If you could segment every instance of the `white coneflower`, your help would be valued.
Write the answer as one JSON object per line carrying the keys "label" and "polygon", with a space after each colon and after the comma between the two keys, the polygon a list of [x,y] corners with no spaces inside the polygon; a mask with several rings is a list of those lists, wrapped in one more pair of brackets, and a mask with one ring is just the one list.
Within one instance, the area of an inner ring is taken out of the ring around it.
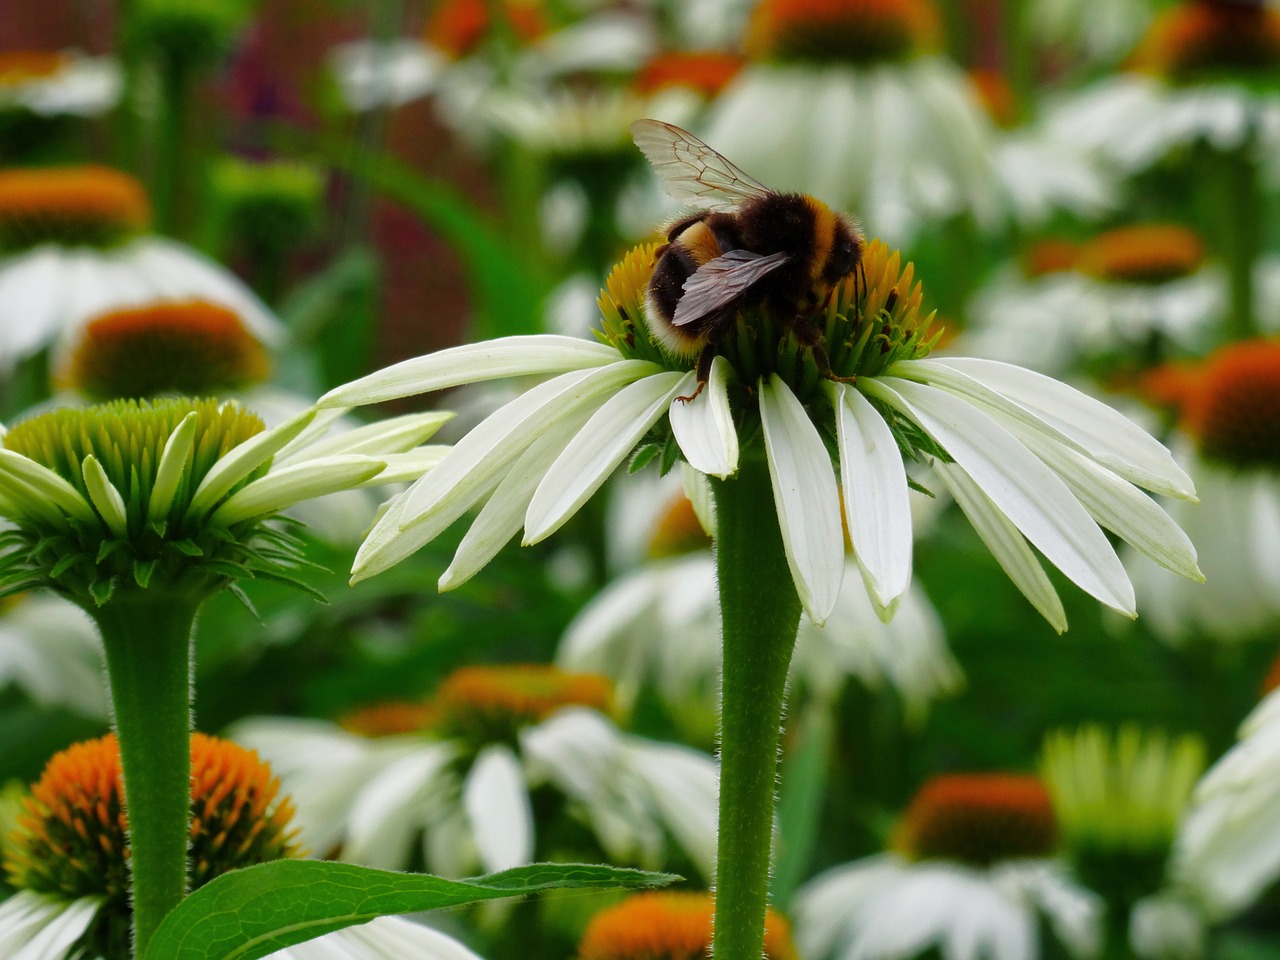
{"label": "white coneflower", "polygon": [[804,956],[819,960],[834,956],[881,960],[913,956],[934,947],[944,960],[961,960],[979,955],[996,960],[1033,960],[1040,956],[1041,922],[1074,957],[1093,957],[1101,940],[1101,910],[1096,898],[1070,881],[1054,857],[1058,842],[1057,825],[1047,791],[1036,778],[1004,773],[936,776],[922,787],[902,819],[895,840],[896,851],[827,870],[798,891],[795,911],[797,942]]}
{"label": "white coneflower", "polygon": [[[129,935],[131,910],[127,864],[130,853],[127,816],[123,810],[119,751],[113,735],[73,745],[52,758],[34,787],[4,860],[9,882],[19,891],[0,905],[0,948],[5,956],[49,960],[113,960],[130,954]],[[191,884],[192,890],[231,870],[299,855],[292,805],[269,768],[254,754],[236,745],[196,733],[191,736]],[[353,960],[400,960],[408,956],[440,960],[477,960],[474,954],[444,934],[396,917],[381,917],[364,925],[346,928],[269,954],[270,960],[322,960],[339,956]]]}
{"label": "white coneflower", "polygon": [[283,327],[254,294],[230,273],[195,251],[173,241],[148,234],[151,207],[139,183],[124,173],[101,167],[0,170],[0,368],[36,352],[67,331],[104,312],[164,300],[206,300],[235,310],[259,339],[276,344],[283,339]]}
{"label": "white coneflower", "polygon": [[37,593],[17,595],[0,602],[0,686],[16,685],[37,703],[61,706],[84,716],[105,719],[108,714],[108,700],[101,680],[102,652],[96,629],[84,612],[65,600],[57,597]]}
{"label": "white coneflower", "polygon": [[70,115],[92,117],[110,110],[118,102],[123,86],[121,70],[115,61],[108,57],[86,56],[75,51],[8,51],[0,54],[0,110],[19,108],[43,116]]}
{"label": "white coneflower", "polygon": [[930,0],[860,0],[835,4],[826,0],[766,0],[756,6],[745,40],[751,61],[716,101],[703,128],[709,143],[772,186],[809,192],[842,209],[857,211],[872,233],[901,243],[927,222],[968,211],[982,222],[994,222],[1000,211],[999,183],[992,161],[994,129],[960,69],[940,55],[940,19]]}
{"label": "white coneflower", "polygon": [[568,801],[569,814],[584,823],[610,859],[655,867],[675,857],[668,836],[704,876],[709,876],[715,843],[715,761],[698,751],[622,733],[607,716],[612,704],[612,683],[600,675],[570,673],[539,664],[463,668],[448,676],[428,702],[379,704],[346,716],[343,727],[317,720],[258,718],[238,722],[231,735],[269,758],[298,806],[303,841],[317,857],[338,852],[342,859],[390,869],[404,868],[418,847],[432,872],[458,877],[481,867],[492,872],[532,861],[536,838],[529,791],[546,784]]}

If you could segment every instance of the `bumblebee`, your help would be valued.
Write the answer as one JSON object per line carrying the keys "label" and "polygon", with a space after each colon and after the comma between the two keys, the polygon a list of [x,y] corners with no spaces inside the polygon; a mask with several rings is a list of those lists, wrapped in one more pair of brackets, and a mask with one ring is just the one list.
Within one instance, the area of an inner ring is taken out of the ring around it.
{"label": "bumblebee", "polygon": [[864,238],[855,221],[808,194],[776,192],[760,183],[693,135],[673,125],[644,118],[631,124],[633,138],[672,198],[703,208],[678,219],[667,229],[667,244],[660,248],[646,294],[647,315],[654,335],[667,350],[682,357],[697,354],[698,395],[705,385],[717,343],[741,309],[762,306],[772,311],[813,352],[821,373],[834,379],[813,316],[823,307],[839,282],[860,269]]}

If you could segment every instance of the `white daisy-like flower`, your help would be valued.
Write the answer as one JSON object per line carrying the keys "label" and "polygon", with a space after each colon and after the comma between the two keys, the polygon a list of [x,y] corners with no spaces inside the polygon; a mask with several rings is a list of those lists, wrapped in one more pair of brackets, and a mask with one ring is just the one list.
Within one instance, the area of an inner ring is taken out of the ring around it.
{"label": "white daisy-like flower", "polygon": [[1215,920],[1227,919],[1247,908],[1280,876],[1280,766],[1280,691],[1273,690],[1240,726],[1239,742],[1214,764],[1197,785],[1176,841],[1171,873],[1185,887],[1194,892]]}
{"label": "white daisy-like flower", "polygon": [[987,774],[938,777],[926,784],[908,809],[898,839],[908,853],[887,853],[831,869],[812,880],[797,893],[794,915],[799,953],[814,960],[895,960],[936,948],[944,960],[1034,960],[1041,955],[1040,931],[1043,926],[1075,957],[1093,957],[1101,943],[1101,905],[1096,897],[1071,881],[1062,867],[1051,858],[1055,839],[1053,813],[1043,786],[1032,777]]}
{"label": "white daisy-like flower", "polygon": [[752,60],[715,103],[702,127],[709,142],[776,188],[809,192],[844,210],[855,210],[873,234],[902,243],[925,223],[968,212],[987,225],[998,220],[1002,203],[993,162],[994,129],[961,69],[931,51],[937,49],[940,26],[929,0],[806,4],[766,1],[756,7],[746,41]]}
{"label": "white daisy-like flower", "polygon": [[346,729],[324,721],[271,718],[245,719],[232,728],[232,736],[269,758],[297,805],[302,842],[318,857],[338,851],[342,859],[388,869],[404,868],[419,847],[431,872],[460,877],[480,867],[493,872],[533,861],[536,840],[529,791],[545,784],[566,799],[568,814],[588,827],[610,860],[654,867],[671,860],[673,842],[702,874],[709,877],[715,845],[716,765],[710,757],[688,748],[655,742],[621,732],[602,711],[610,706],[611,686],[603,676],[564,673],[548,666],[466,667],[447,678],[431,702],[382,705],[357,712],[346,719]]}
{"label": "white daisy-like flower", "polygon": [[[321,403],[362,404],[477,381],[523,375],[556,374],[494,413],[462,439],[433,472],[391,501],[356,556],[355,579],[372,576],[407,557],[476,506],[484,505],[439,584],[445,590],[473,576],[523,527],[525,543],[538,543],[559,528],[636,449],[684,460],[708,477],[731,477],[739,467],[739,437],[756,431],[768,464],[787,560],[802,605],[814,624],[825,624],[836,605],[846,573],[839,495],[843,494],[854,554],[875,605],[891,611],[911,580],[912,532],[903,447],[928,460],[1015,583],[1058,630],[1066,628],[1064,608],[1027,541],[1068,577],[1104,604],[1133,616],[1133,589],[1100,524],[1185,576],[1198,577],[1192,544],[1138,486],[1177,497],[1193,498],[1191,482],[1162,446],[1126,418],[1072,388],[1022,368],[980,359],[928,359],[928,318],[920,317],[921,287],[898,257],[877,241],[864,252],[865,279],[847,277],[819,317],[831,379],[824,379],[813,353],[780,334],[766,311],[745,311],[737,322],[757,330],[757,338],[724,336],[702,386],[692,358],[673,357],[654,341],[644,300],[655,248],[638,248],[616,268],[602,297],[604,343],[548,335],[512,338],[464,346],[396,365],[331,392]],[[834,437],[840,481],[818,423]]]}
{"label": "white daisy-like flower", "polygon": [[[615,580],[587,605],[566,630],[556,660],[567,669],[605,673],[615,678],[623,707],[634,701],[640,690],[652,683],[671,712],[695,724],[715,717],[721,656],[720,617],[714,558],[708,550],[675,558],[655,561]],[[883,623],[860,584],[861,574],[851,559],[845,575],[854,581],[844,589],[826,627],[820,629],[803,617],[792,662],[793,687],[820,699],[836,694],[851,676],[872,689],[887,685],[901,694],[909,716],[920,718],[933,700],[955,691],[962,683],[962,673],[946,647],[942,623],[921,590],[914,585],[906,592],[892,621]]]}
{"label": "white daisy-like flower", "polygon": [[434,90],[447,61],[443,55],[419,41],[403,38],[385,42],[368,40],[354,41],[340,45],[332,50],[329,57],[330,70],[337,81],[343,101],[352,111],[361,112],[380,107],[396,107],[428,95]]}
{"label": "white daisy-like flower", "polygon": [[149,205],[140,185],[129,176],[105,167],[0,170],[0,369],[38,351],[63,334],[104,313],[163,300],[205,300],[236,311],[256,337],[272,345],[284,341],[284,327],[246,286],[222,267],[177,242],[148,234]]}
{"label": "white daisy-like flower", "polygon": [[0,110],[18,108],[43,116],[70,115],[90,117],[99,115],[113,108],[119,100],[123,85],[122,72],[113,58],[88,56],[75,51],[15,51],[0,54]]}
{"label": "white daisy-like flower", "polygon": [[1195,2],[1186,0],[1156,16],[1130,60],[1132,70],[1109,77],[1051,106],[1045,118],[1052,138],[1074,149],[1089,149],[1128,173],[1146,169],[1178,149],[1202,142],[1222,154],[1246,148],[1275,174],[1280,172],[1272,159],[1280,146],[1280,89],[1274,81],[1280,62],[1280,10],[1270,3]]}
{"label": "white daisy-like flower", "polygon": [[1260,635],[1280,624],[1280,346],[1272,340],[1252,340],[1223,347],[1200,363],[1173,364],[1153,374],[1148,381],[1150,392],[1179,409],[1179,436],[1174,449],[1201,492],[1202,504],[1193,512],[1172,504],[1171,512],[1197,544],[1207,579],[1202,585],[1179,583],[1135,556],[1129,563],[1141,610],[1155,634],[1174,643],[1201,636],[1222,642]]}
{"label": "white daisy-like flower", "polygon": [[259,417],[235,403],[177,397],[146,401],[115,401],[88,407],[65,407],[31,417],[4,431],[0,453],[0,515],[12,525],[0,538],[0,580],[7,591],[47,586],[93,612],[117,594],[163,586],[199,595],[252,576],[289,579],[301,560],[297,539],[273,522],[277,513],[306,500],[343,490],[397,482],[419,475],[440,460],[441,448],[421,445],[448,416],[443,414],[415,414],[327,436],[337,412],[310,408],[282,425],[267,430]]}
{"label": "white daisy-like flower", "polygon": [[[1022,263],[1005,265],[975,297],[969,311],[974,326],[964,334],[963,348],[973,354],[1023,364],[1053,375],[1071,370],[1081,362],[1117,358],[1123,361],[1152,350],[1152,341],[1165,341],[1180,352],[1197,352],[1208,347],[1228,309],[1227,277],[1220,265],[1206,259],[1203,242],[1191,231],[1178,225],[1151,223],[1108,230],[1069,254],[1066,245],[1052,241],[1032,250]],[[1047,271],[1029,277],[1034,268]]]}
{"label": "white daisy-like flower", "polygon": [[96,628],[82,610],[60,598],[42,594],[21,595],[0,604],[0,686],[17,685],[39,704],[64,706],[86,717],[107,718],[108,706],[102,676],[103,656]]}
{"label": "white daisy-like flower", "polygon": [[[9,874],[19,891],[0,904],[0,954],[16,960],[105,960],[119,956],[129,927],[127,852],[119,760],[114,736],[72,746],[51,759],[43,777],[35,786],[6,857]],[[279,783],[258,757],[234,744],[196,734],[192,736],[193,853],[191,882],[193,889],[230,870],[296,855],[289,799],[279,795]],[[401,918],[385,916],[273,952],[267,960],[403,960],[406,956],[431,960],[478,960],[475,954],[447,935]],[[73,816],[79,832],[66,830],[58,818]],[[227,833],[241,839],[235,844],[224,843]]]}

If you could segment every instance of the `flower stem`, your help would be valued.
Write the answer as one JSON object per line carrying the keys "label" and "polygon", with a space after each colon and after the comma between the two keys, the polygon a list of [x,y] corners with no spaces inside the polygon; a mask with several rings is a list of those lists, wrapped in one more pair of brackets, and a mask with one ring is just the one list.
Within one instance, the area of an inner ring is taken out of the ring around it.
{"label": "flower stem", "polygon": [[197,595],[150,590],[119,593],[100,608],[88,610],[100,628],[105,648],[114,719],[123,770],[126,815],[129,826],[135,956],[142,957],[149,941],[162,919],[185,896],[190,802],[190,728],[192,631],[201,598]]}
{"label": "flower stem", "polygon": [[761,960],[768,887],[779,734],[787,675],[799,622],[800,604],[785,557],[766,461],[758,454],[753,458],[744,457],[735,478],[714,482],[717,517],[716,553],[723,626],[724,659],[721,708],[721,756],[716,901],[713,953],[717,960]]}
{"label": "flower stem", "polygon": [[1248,339],[1257,335],[1254,307],[1254,268],[1261,250],[1262,221],[1260,217],[1263,206],[1258,179],[1258,165],[1254,153],[1255,145],[1251,140],[1231,152],[1215,155],[1213,165],[1217,183],[1215,207],[1220,217],[1217,244],[1228,274],[1229,299],[1226,335],[1228,340]]}

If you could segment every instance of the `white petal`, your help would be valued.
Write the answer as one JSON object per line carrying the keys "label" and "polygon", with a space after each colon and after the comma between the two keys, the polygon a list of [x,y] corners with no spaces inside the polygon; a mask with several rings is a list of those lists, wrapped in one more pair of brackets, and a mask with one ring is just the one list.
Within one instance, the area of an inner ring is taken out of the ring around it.
{"label": "white petal", "polygon": [[400,483],[410,483],[419,479],[429,470],[437,466],[452,448],[445,445],[425,445],[408,452],[382,455],[375,458],[385,464],[385,469],[360,485],[360,487],[374,487]]}
{"label": "white petal", "polygon": [[111,531],[119,537],[126,537],[128,524],[127,509],[123,498],[113,485],[98,460],[92,455],[88,455],[82,462],[82,476],[91,501]]}
{"label": "white petal", "polygon": [[54,895],[39,894],[32,891],[20,891],[0,905],[0,954],[10,960],[64,960],[70,947],[84,934],[102,907],[102,901],[95,897],[84,897],[69,901]]}
{"label": "white petal", "polygon": [[548,469],[588,418],[588,411],[580,411],[549,428],[529,447],[511,467],[464,536],[450,565],[438,580],[438,590],[443,591],[455,588],[468,580],[487,564],[515,535],[524,525],[526,512],[536,489]]}
{"label": "white petal", "polygon": [[836,420],[844,503],[854,554],[872,596],[881,608],[889,608],[906,590],[911,580],[913,540],[906,472],[901,453],[886,421],[858,390],[833,381],[828,385]]}
{"label": "white petal", "polygon": [[510,337],[460,346],[404,361],[329,391],[318,401],[320,406],[359,406],[438,390],[469,383],[514,376],[559,373],[607,365],[620,360],[617,350],[607,345],[577,338],[554,335],[534,335]]}
{"label": "white petal", "polygon": [[[677,442],[689,465],[706,475],[725,478],[736,472],[739,452],[738,439],[729,404],[727,382],[730,365],[724,357],[716,356],[712,363],[708,380],[701,394],[688,403],[678,398],[672,401],[670,409],[670,423]],[[682,384],[682,391],[694,392],[697,377],[692,374]]]}
{"label": "white petal", "polygon": [[[44,514],[49,510],[62,511],[83,522],[96,522],[97,517],[90,505],[73,486],[56,473],[15,451],[0,448],[0,472],[13,479],[20,491],[25,491],[26,495],[19,498],[7,493],[20,507]],[[32,503],[33,497],[38,503]]]}
{"label": "white petal", "polygon": [[464,784],[463,801],[481,859],[487,871],[499,871],[531,862],[533,854],[533,819],[528,792],[519,762],[510,748],[504,745],[492,745],[484,748],[476,758]]}
{"label": "white petal", "polygon": [[1016,586],[1059,634],[1065,632],[1068,624],[1061,601],[1037,558],[1018,529],[965,472],[952,464],[934,463],[934,470],[944,482],[984,543]]}
{"label": "white petal", "polygon": [[190,516],[201,516],[210,510],[237,484],[270,458],[305,428],[318,412],[311,408],[284,424],[254,436],[235,447],[213,465],[200,484],[192,498],[189,508]]}
{"label": "white petal", "polygon": [[432,531],[424,524],[403,531],[402,526],[409,491],[405,491],[383,504],[371,529],[358,549],[353,562],[351,580],[352,584],[376,575],[395,565],[414,553],[432,538]]}
{"label": "white petal", "polygon": [[147,520],[152,523],[164,519],[169,512],[192,451],[199,417],[193,410],[179,424],[167,440],[158,465],[148,507]]}
{"label": "white petal", "polygon": [[658,369],[654,364],[641,361],[621,361],[602,368],[568,373],[533,388],[494,412],[458,442],[442,463],[409,490],[405,527],[423,523],[439,533],[495,487],[512,462],[547,428],[584,406],[594,405],[600,398]]}
{"label": "white petal", "polygon": [[1192,580],[1203,582],[1205,578],[1198,568],[1195,548],[1186,534],[1152,498],[1127,481],[1070,448],[1057,445],[1030,431],[1015,430],[1027,447],[1058,473],[1074,494],[1099,523],[1132,545],[1142,553],[1173,572]]}
{"label": "white petal", "polygon": [[370,456],[406,452],[424,443],[455,415],[448,411],[411,414],[391,418],[352,429],[337,431],[332,435],[291,453],[289,457],[277,456],[275,465],[284,465],[285,460],[306,459],[345,454],[358,454]]}
{"label": "white petal", "polygon": [[[925,363],[928,379],[936,382],[939,367],[952,369],[968,376],[970,384],[977,381],[1023,408],[1042,422],[1075,442],[1092,457],[1126,479],[1154,492],[1185,499],[1194,499],[1194,483],[1162,444],[1133,422],[1105,404],[1055,379],[1015,365],[993,360],[959,357],[906,363],[894,368],[894,373],[906,374],[906,368]],[[955,390],[965,389],[960,381],[952,381],[947,388]]]}
{"label": "white petal", "polygon": [[774,373],[769,382],[759,381],[761,419],[777,515],[788,563],[803,607],[815,624],[822,625],[837,601],[844,574],[844,543],[836,480],[827,449],[807,413],[785,382]]}
{"label": "white petal", "polygon": [[1058,476],[988,415],[959,397],[932,387],[891,377],[865,381],[868,390],[902,411],[926,430],[1042,553],[1070,579],[1101,602],[1131,617],[1135,616],[1133,590],[1125,570],[1105,536]]}
{"label": "white petal", "polygon": [[380,474],[386,468],[383,460],[365,456],[333,456],[304,462],[275,470],[241,488],[216,509],[209,519],[210,524],[228,526],[255,517],[277,512],[300,502],[358,486]]}
{"label": "white petal", "polygon": [[685,376],[676,372],[664,372],[647,376],[625,387],[602,405],[565,448],[549,469],[534,494],[526,514],[525,544],[536,543],[553,533],[587,501],[669,407],[682,386]]}

